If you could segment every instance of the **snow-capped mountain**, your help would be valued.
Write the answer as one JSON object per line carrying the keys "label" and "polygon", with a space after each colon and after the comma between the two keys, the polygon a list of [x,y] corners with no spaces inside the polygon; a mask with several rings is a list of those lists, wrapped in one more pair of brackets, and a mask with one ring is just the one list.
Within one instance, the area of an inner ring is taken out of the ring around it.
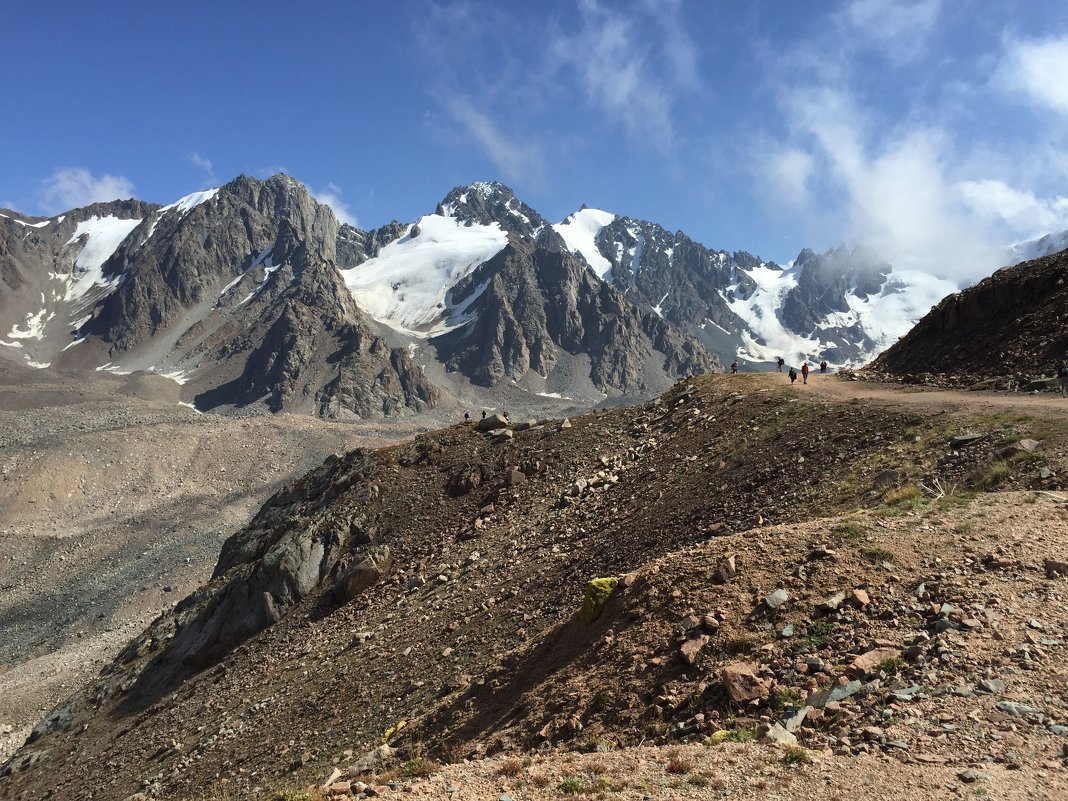
{"label": "snow-capped mountain", "polygon": [[[242,176],[222,187],[195,193],[165,207],[133,200],[92,205],[47,219],[0,210],[0,356],[31,367],[118,372],[152,370],[186,383],[186,394],[200,410],[257,404],[341,418],[427,410],[448,399],[494,405],[487,391],[518,409],[541,398],[589,405],[613,397],[637,397],[659,391],[681,375],[715,369],[736,358],[754,365],[826,360],[834,366],[863,364],[897,340],[938,301],[960,288],[950,281],[894,267],[863,248],[838,248],[819,254],[806,249],[784,267],[742,251],[715,250],[657,224],[584,207],[554,226],[500,182],[480,182],[451,190],[430,215],[365,231],[341,224],[294,179],[279,174],[265,182]],[[1068,232],[1015,246],[1016,254],[1053,250],[1068,243]]]}
{"label": "snow-capped mountain", "polygon": [[1004,259],[1006,265],[1013,265],[1026,261],[1030,261],[1060,252],[1068,248],[1068,230],[1049,234],[1039,238],[1014,244],[1006,248],[1006,253]]}
{"label": "snow-capped mountain", "polygon": [[378,415],[433,408],[445,396],[513,387],[521,399],[552,398],[586,404],[662,390],[680,375],[715,368],[719,363],[693,339],[628,300],[584,269],[544,220],[501,185],[485,183],[453,190],[432,213],[410,224],[393,223],[371,232],[344,226],[299,183],[282,174],[264,182],[242,176],[220,188],[196,193],[164,207],[132,201],[94,206],[45,220],[6,212],[0,220],[0,317],[0,356],[40,368],[159,372],[183,383],[199,410],[261,403],[271,410],[292,409],[334,417]]}

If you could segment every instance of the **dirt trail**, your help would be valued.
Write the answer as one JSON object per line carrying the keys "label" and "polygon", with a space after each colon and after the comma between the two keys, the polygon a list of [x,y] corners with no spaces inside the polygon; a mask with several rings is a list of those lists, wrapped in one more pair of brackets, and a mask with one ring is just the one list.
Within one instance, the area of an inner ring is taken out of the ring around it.
{"label": "dirt trail", "polygon": [[[854,399],[926,411],[941,411],[966,414],[1008,410],[1022,411],[1031,414],[1055,417],[1068,417],[1068,400],[1057,394],[1039,394],[979,391],[973,392],[936,389],[861,381],[844,380],[834,374],[822,375],[817,373],[809,376],[807,385],[801,383],[800,378],[793,388],[799,395],[805,394],[839,402],[847,402]],[[771,388],[790,384],[785,374],[763,373],[750,378]]]}

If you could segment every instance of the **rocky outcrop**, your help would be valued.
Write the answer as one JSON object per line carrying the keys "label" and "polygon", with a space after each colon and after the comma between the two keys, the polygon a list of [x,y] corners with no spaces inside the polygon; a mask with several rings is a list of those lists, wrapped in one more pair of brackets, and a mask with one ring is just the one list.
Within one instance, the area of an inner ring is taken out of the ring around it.
{"label": "rocky outcrop", "polygon": [[893,377],[970,386],[985,378],[1009,377],[1019,384],[1037,377],[1054,375],[1060,361],[1068,357],[1068,333],[1063,324],[1063,311],[1068,301],[1068,251],[1000,270],[973,287],[947,297],[926,315],[909,333],[872,363],[867,371]]}
{"label": "rocky outcrop", "polygon": [[718,361],[694,340],[650,312],[643,313],[620,292],[593,275],[567,251],[558,234],[546,226],[533,242],[514,238],[506,248],[453,289],[454,303],[482,290],[474,301],[478,318],[464,328],[438,338],[435,342],[448,367],[462,371],[476,383],[491,386],[506,378],[518,380],[530,370],[546,377],[556,364],[560,352],[590,355],[592,382],[609,395],[645,393],[671,381],[674,377],[716,369]]}

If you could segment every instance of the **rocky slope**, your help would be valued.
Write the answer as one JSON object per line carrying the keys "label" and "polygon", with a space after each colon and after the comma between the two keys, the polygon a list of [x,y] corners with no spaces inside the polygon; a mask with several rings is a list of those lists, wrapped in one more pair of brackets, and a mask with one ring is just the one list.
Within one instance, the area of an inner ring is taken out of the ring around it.
{"label": "rocky slope", "polygon": [[1068,720],[1068,697],[1059,668],[1064,609],[1052,601],[1062,586],[1068,528],[1058,491],[1068,440],[1062,417],[924,417],[904,406],[834,402],[757,377],[714,376],[686,381],[657,401],[566,421],[509,427],[503,419],[433,432],[398,447],[337,455],[277,494],[224,547],[211,581],[151,624],[98,679],[56,709],[0,773],[0,798],[57,794],[78,798],[242,796],[314,784],[339,797],[408,791],[415,797],[436,797],[448,789],[431,776],[437,763],[502,752],[514,758],[493,791],[543,797],[575,792],[636,793],[625,771],[547,768],[522,759],[532,749],[553,753],[692,743],[690,750],[658,756],[678,778],[698,773],[696,751],[752,738],[802,747],[773,758],[804,762],[823,752],[821,770],[835,774],[857,755],[879,771],[942,777],[927,798],[951,794],[945,783],[987,785],[1014,769],[1013,786],[1057,793],[1066,787],[1060,747]]}
{"label": "rocky slope", "polygon": [[1063,325],[1063,308],[1068,299],[1068,252],[1062,252],[998,271],[973,287],[946,298],[927,314],[910,332],[869,366],[867,373],[908,381],[970,386],[997,380],[1000,385],[1029,386],[1038,378],[1053,376],[1060,361],[1068,357],[1068,332]]}

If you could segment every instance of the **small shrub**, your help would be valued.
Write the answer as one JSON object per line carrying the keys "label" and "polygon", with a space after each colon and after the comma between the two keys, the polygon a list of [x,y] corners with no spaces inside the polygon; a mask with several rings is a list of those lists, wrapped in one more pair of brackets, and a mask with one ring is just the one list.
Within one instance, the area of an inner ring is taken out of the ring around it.
{"label": "small shrub", "polygon": [[784,763],[791,766],[796,765],[810,764],[812,760],[807,750],[801,746],[793,745],[786,745],[783,759]]}
{"label": "small shrub", "polygon": [[497,773],[503,776],[515,777],[521,774],[524,768],[523,761],[515,757],[509,757],[502,761],[498,767]]}
{"label": "small shrub", "polygon": [[670,774],[677,775],[687,774],[691,772],[693,768],[693,764],[688,760],[680,756],[675,756],[670,758],[666,765],[666,772]]}
{"label": "small shrub", "polygon": [[790,706],[800,706],[805,697],[799,689],[788,687],[780,687],[773,692],[769,700],[769,704],[773,710],[780,710]]}
{"label": "small shrub", "polygon": [[1001,484],[1011,476],[1012,470],[1010,464],[1004,460],[998,460],[984,470],[977,471],[973,478],[973,483],[977,488],[984,489],[990,489]]}
{"label": "small shrub", "polygon": [[876,670],[882,672],[892,675],[898,673],[906,664],[904,660],[899,657],[891,657],[884,660],[876,666]]}
{"label": "small shrub", "polygon": [[572,776],[564,779],[558,786],[558,790],[565,794],[584,794],[588,791],[585,784],[580,778]]}
{"label": "small shrub", "polygon": [[744,634],[738,634],[725,641],[722,647],[727,654],[735,655],[747,652],[752,650],[756,647],[756,643],[754,639],[748,635]]}
{"label": "small shrub", "polygon": [[833,631],[833,624],[827,621],[820,620],[812,623],[805,632],[804,639],[807,645],[813,648],[818,648],[824,645]]}
{"label": "small shrub", "polygon": [[756,738],[755,731],[748,729],[734,727],[734,728],[717,731],[710,736],[706,742],[708,744],[716,744],[724,742],[746,743],[753,742]]}
{"label": "small shrub", "polygon": [[600,776],[606,774],[610,767],[602,760],[597,760],[592,760],[587,763],[586,768],[587,772],[594,776]]}
{"label": "small shrub", "polygon": [[536,773],[530,775],[528,779],[530,784],[538,788],[543,789],[548,786],[550,779],[545,773]]}
{"label": "small shrub", "polygon": [[425,778],[435,774],[440,770],[440,765],[433,761],[422,757],[417,757],[404,762],[401,766],[398,771],[399,776],[406,778]]}

